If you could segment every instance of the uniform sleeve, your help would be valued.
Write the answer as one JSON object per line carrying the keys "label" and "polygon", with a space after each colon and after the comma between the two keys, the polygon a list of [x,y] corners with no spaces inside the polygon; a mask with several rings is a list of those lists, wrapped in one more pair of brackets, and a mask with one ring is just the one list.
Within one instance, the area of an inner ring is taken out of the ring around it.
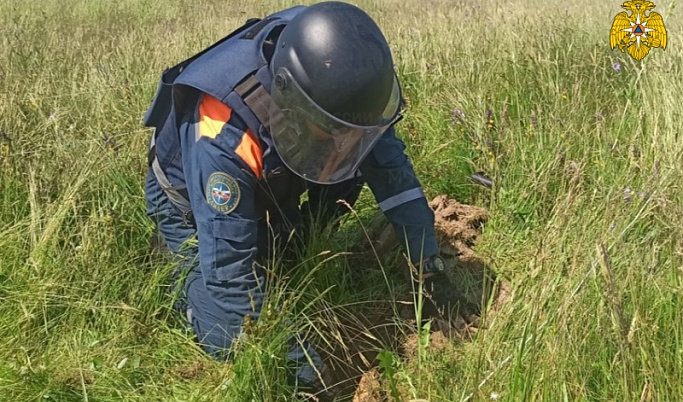
{"label": "uniform sleeve", "polygon": [[187,141],[195,141],[189,155],[183,155],[189,196],[197,228],[200,266],[207,291],[211,293],[212,299],[222,310],[234,312],[234,325],[239,325],[246,314],[256,319],[261,309],[265,288],[265,273],[255,264],[257,253],[257,214],[254,201],[258,170],[256,164],[260,157],[258,143],[237,116],[232,116],[228,107],[222,104],[207,105],[207,101],[216,101],[206,96],[197,109],[195,117],[187,126],[188,134]]}
{"label": "uniform sleeve", "polygon": [[381,210],[393,225],[400,243],[407,247],[407,251],[412,262],[418,262],[439,252],[436,240],[434,225],[434,214],[428,204],[412,166],[404,152],[405,146],[403,142],[395,136],[395,132],[392,127],[381,138],[361,166],[361,174],[369,186]]}

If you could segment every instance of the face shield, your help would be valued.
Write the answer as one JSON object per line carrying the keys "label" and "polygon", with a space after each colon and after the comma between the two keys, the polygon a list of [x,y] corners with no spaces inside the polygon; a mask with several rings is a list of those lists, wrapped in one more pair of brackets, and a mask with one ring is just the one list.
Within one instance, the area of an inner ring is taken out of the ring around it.
{"label": "face shield", "polygon": [[272,103],[270,115],[270,131],[277,152],[287,167],[306,180],[321,184],[332,184],[351,178],[367,155],[384,132],[400,118],[401,94],[399,82],[395,75],[391,93],[384,111],[374,125],[366,126],[352,124],[347,121],[364,121],[363,116],[335,116],[324,110],[312,100],[306,94],[285,68],[281,68],[275,75],[271,93]]}

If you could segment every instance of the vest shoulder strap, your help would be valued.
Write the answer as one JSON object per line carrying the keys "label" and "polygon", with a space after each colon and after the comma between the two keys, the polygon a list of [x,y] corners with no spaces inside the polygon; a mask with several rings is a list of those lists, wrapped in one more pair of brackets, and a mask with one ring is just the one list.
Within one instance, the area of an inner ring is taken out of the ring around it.
{"label": "vest shoulder strap", "polygon": [[170,68],[167,69],[163,72],[150,108],[146,112],[143,120],[145,125],[149,127],[159,127],[163,125],[169,114],[172,104],[172,86],[177,78],[188,65],[201,56],[228,40],[238,35],[251,27],[255,26],[261,19],[253,18],[246,21],[244,25],[229,34],[223,38],[202,51]]}

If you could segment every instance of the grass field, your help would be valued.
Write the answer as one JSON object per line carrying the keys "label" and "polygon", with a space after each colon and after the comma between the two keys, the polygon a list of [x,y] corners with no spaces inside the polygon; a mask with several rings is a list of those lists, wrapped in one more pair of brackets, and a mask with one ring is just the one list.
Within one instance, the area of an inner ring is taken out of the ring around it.
{"label": "grass field", "polygon": [[[417,360],[404,360],[387,346],[386,392],[395,386],[405,399],[422,398],[432,401],[497,400],[675,401],[683,399],[683,98],[682,11],[672,2],[655,2],[670,35],[667,50],[655,49],[640,64],[609,47],[609,30],[620,1],[423,0],[419,1],[368,0],[357,2],[375,18],[388,36],[410,106],[398,130],[429,197],[445,193],[461,201],[487,207],[491,215],[476,251],[513,286],[511,301],[471,342],[456,342],[436,354],[423,344]],[[397,254],[369,261],[362,281],[348,273],[353,256],[338,254],[362,239],[361,223],[368,223],[378,211],[368,190],[363,193],[356,218],[350,217],[334,240],[312,244],[309,259],[282,275],[269,300],[286,314],[269,313],[252,329],[233,364],[218,363],[204,356],[171,310],[172,301],[163,289],[173,265],[149,254],[149,239],[154,229],[146,217],[143,186],[148,131],[140,121],[152,97],[161,71],[225,35],[244,21],[295,4],[289,1],[147,0],[39,0],[32,2],[0,1],[0,401],[134,401],[261,401],[290,400],[283,369],[283,335],[294,328],[313,332],[315,339],[337,341],[317,325],[323,317],[363,314],[380,300],[389,300],[400,281]],[[484,170],[496,180],[491,193],[470,184],[469,175]]]}

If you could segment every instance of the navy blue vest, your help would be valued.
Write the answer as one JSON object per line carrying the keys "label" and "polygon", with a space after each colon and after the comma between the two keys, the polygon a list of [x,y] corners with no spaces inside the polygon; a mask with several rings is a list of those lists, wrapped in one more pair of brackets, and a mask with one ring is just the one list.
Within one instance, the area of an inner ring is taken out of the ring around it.
{"label": "navy blue vest", "polygon": [[188,198],[184,191],[185,183],[180,152],[180,140],[178,132],[179,120],[190,108],[195,108],[198,94],[206,93],[226,104],[245,121],[247,125],[260,139],[265,150],[264,157],[264,166],[273,168],[279,160],[273,149],[268,130],[261,123],[235,90],[235,87],[253,74],[269,93],[272,77],[268,62],[263,52],[265,41],[273,29],[286,24],[299,13],[304,10],[305,6],[297,6],[271,15],[261,20],[251,20],[223,39],[200,53],[164,72],[155,98],[144,119],[146,125],[156,128],[151,149],[150,158],[156,156],[170,183]]}

